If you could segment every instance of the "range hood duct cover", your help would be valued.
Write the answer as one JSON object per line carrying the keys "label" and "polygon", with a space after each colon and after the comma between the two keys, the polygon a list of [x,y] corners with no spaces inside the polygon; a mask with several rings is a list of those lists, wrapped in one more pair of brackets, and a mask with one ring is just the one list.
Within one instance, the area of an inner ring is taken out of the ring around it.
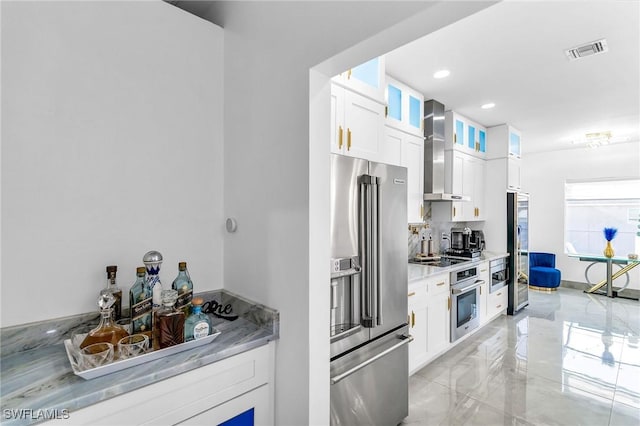
{"label": "range hood duct cover", "polygon": [[469,201],[470,198],[461,194],[453,194],[445,192],[445,158],[444,154],[445,142],[444,132],[445,124],[445,109],[443,104],[433,100],[424,101],[424,134],[425,138],[424,147],[424,201]]}

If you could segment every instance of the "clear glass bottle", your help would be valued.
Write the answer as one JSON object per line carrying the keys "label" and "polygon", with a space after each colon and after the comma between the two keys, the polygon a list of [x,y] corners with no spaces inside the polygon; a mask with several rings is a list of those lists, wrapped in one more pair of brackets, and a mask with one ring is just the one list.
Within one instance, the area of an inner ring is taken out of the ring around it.
{"label": "clear glass bottle", "polygon": [[122,317],[122,291],[117,284],[116,280],[117,266],[115,265],[111,265],[106,267],[107,279],[107,285],[105,291],[110,292],[114,296],[115,300],[113,307],[113,312],[114,320],[120,320]]}
{"label": "clear glass bottle", "polygon": [[116,324],[113,318],[113,306],[115,302],[115,298],[110,292],[103,292],[98,300],[98,305],[100,309],[101,316],[99,325],[88,333],[80,345],[80,349],[95,343],[107,342],[112,344],[116,347],[120,339],[129,335],[129,333],[123,328]]}
{"label": "clear glass bottle", "polygon": [[162,299],[161,295],[163,290],[159,275],[160,269],[163,259],[162,255],[157,251],[148,251],[143,258],[143,262],[146,268],[147,278],[146,282],[148,287],[152,292],[153,309],[155,310],[160,308],[162,304]]}
{"label": "clear glass bottle", "polygon": [[201,311],[202,305],[204,302],[202,298],[198,297],[192,299],[192,314],[185,320],[184,341],[197,340],[205,337],[212,333],[212,324],[209,316]]}
{"label": "clear glass bottle", "polygon": [[191,304],[193,293],[193,284],[190,278],[187,268],[187,262],[179,262],[179,271],[177,276],[172,283],[172,288],[178,292],[178,298],[176,302],[176,307],[184,312],[185,317],[189,317]]}
{"label": "clear glass bottle", "polygon": [[146,267],[138,267],[136,270],[137,277],[129,292],[129,302],[132,334],[142,333],[147,335],[151,341],[152,337],[152,291],[148,286],[145,279],[146,271]]}
{"label": "clear glass bottle", "polygon": [[153,328],[153,345],[154,349],[163,349],[184,342],[184,334],[185,316],[183,312],[174,307],[177,297],[177,290],[162,290],[162,302],[163,306],[155,312]]}

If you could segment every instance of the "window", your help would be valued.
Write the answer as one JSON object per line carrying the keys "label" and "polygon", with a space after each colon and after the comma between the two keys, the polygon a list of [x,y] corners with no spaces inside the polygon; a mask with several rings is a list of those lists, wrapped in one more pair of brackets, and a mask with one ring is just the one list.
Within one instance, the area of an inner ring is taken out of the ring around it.
{"label": "window", "polygon": [[630,253],[638,253],[640,244],[640,179],[617,179],[615,180],[583,181],[569,181],[565,183],[565,253],[572,253],[601,255],[606,243],[603,233],[605,227],[617,228],[618,232],[612,244],[617,256],[625,257]]}

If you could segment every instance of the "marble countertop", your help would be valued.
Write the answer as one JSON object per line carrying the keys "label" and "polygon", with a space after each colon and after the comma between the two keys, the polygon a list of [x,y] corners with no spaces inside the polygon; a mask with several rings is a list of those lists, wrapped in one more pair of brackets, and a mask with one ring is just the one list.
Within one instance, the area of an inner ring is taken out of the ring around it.
{"label": "marble countertop", "polygon": [[481,256],[473,259],[469,262],[462,264],[458,264],[445,267],[441,267],[408,263],[408,282],[411,283],[434,276],[447,273],[471,266],[478,263],[508,257],[510,253],[502,253],[483,251]]}
{"label": "marble countertop", "polygon": [[[263,305],[257,304],[225,290],[199,294],[206,300],[215,300],[224,305],[231,304],[238,319],[231,321],[210,315],[213,325],[222,333],[212,343],[90,380],[86,380],[74,374],[66,354],[63,342],[78,324],[70,327],[67,319],[53,321],[49,324],[38,323],[33,326],[2,329],[1,341],[2,345],[0,396],[3,415],[2,424],[20,425],[36,423],[41,420],[32,414],[19,419],[7,415],[8,410],[32,410],[31,413],[37,413],[41,410],[68,410],[72,417],[74,411],[116,396],[266,344],[279,337],[279,313]],[[66,332],[59,335],[56,341],[48,337],[42,340],[39,335],[44,330],[51,330],[52,327],[65,328]],[[32,330],[31,335],[25,337],[26,330]],[[38,341],[45,342],[39,346]]]}

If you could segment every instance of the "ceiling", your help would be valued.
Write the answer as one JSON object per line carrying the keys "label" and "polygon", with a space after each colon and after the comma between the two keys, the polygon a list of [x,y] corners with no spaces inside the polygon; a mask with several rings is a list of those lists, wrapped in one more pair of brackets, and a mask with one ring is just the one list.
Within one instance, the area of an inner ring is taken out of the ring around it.
{"label": "ceiling", "polygon": [[[559,1],[512,1],[506,0],[386,54],[386,71],[394,78],[422,92],[426,100],[435,99],[451,109],[486,127],[507,123],[523,132],[522,153],[526,153],[583,147],[571,142],[584,139],[585,134],[611,131],[613,143],[640,143],[640,0]],[[605,38],[608,48],[607,52],[572,61],[565,55],[564,50]],[[211,6],[218,2],[208,1],[166,1],[204,18],[212,20]],[[439,80],[433,79],[433,73],[443,67],[452,71],[449,77]],[[496,103],[493,109],[484,110],[479,107],[488,102]]]}
{"label": "ceiling", "polygon": [[[584,139],[586,133],[612,131],[612,143],[619,140],[640,143],[640,1],[591,1],[502,2],[400,48],[386,55],[387,74],[423,93],[426,99],[435,99],[445,104],[446,109],[451,109],[487,127],[507,123],[523,131],[523,153],[575,148],[574,140]],[[564,54],[567,48],[606,38],[609,51],[572,61]],[[450,77],[438,80],[433,78],[433,72],[443,68],[451,70]],[[483,110],[479,107],[490,101],[497,105],[492,109]]]}

